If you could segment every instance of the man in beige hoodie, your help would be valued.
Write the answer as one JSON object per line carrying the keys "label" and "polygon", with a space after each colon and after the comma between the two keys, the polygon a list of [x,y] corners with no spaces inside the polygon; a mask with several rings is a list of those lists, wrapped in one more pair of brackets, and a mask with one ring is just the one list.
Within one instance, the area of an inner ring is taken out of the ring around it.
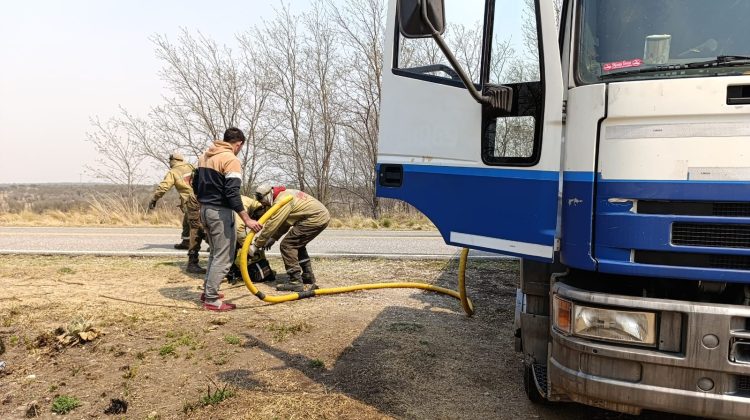
{"label": "man in beige hoodie", "polygon": [[256,191],[256,200],[265,205],[270,206],[287,196],[292,196],[293,200],[281,208],[266,222],[262,230],[254,239],[250,252],[254,253],[261,249],[269,249],[273,242],[288,232],[280,244],[280,251],[290,281],[277,285],[277,290],[300,292],[317,288],[309,255],[305,246],[316,237],[327,227],[330,220],[330,213],[323,204],[311,196],[301,191],[286,188],[282,186],[273,187],[266,185],[260,185]]}
{"label": "man in beige hoodie", "polygon": [[222,141],[215,141],[199,160],[198,169],[192,181],[197,200],[200,204],[200,216],[210,248],[208,270],[204,283],[204,293],[201,297],[205,309],[215,311],[226,311],[236,309],[235,305],[222,302],[223,295],[219,293],[219,286],[230,269],[235,256],[236,237],[234,213],[238,214],[247,227],[257,232],[262,228],[257,221],[251,219],[242,203],[240,192],[242,180],[241,165],[237,155],[244,145],[245,137],[241,130],[232,127],[226,130]]}

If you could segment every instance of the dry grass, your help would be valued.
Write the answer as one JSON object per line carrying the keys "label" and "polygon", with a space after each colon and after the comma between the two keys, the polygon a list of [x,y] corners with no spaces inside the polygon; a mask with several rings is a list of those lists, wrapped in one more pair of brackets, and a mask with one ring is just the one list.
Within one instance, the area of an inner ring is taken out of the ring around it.
{"label": "dry grass", "polygon": [[[46,205],[40,210],[34,210],[29,205],[18,211],[3,211],[0,207],[0,226],[41,227],[86,226],[147,226],[176,227],[181,226],[182,213],[174,204],[173,200],[163,199],[154,210],[148,212],[142,198],[127,198],[118,193],[95,192],[85,198],[85,204],[68,205],[66,210],[54,209]],[[434,225],[421,213],[401,212],[383,216],[377,220],[359,215],[334,217],[330,224],[330,228],[349,229],[431,230],[435,230]]]}
{"label": "dry grass", "polygon": [[[45,210],[41,214],[28,211],[23,211],[19,213],[0,213],[0,226],[37,227],[71,227],[100,226],[144,226],[177,227],[181,226],[182,215],[179,211],[161,206],[154,210],[149,212],[140,209],[128,210],[120,199],[113,198],[97,198],[92,200],[92,207],[87,211],[72,211],[67,213],[57,210]],[[385,216],[377,220],[361,216],[339,217],[333,217],[328,228],[339,229],[362,229],[375,230],[379,229],[400,230],[436,230],[435,226],[424,215],[397,214],[399,215]]]}
{"label": "dry grass", "polygon": [[147,212],[145,207],[154,188],[145,186],[139,187],[134,197],[127,199],[117,187],[94,184],[51,184],[47,185],[0,185],[0,226],[181,226],[182,214],[177,205],[179,201],[176,193],[172,190],[161,200],[155,210]]}
{"label": "dry grass", "polygon": [[144,226],[177,227],[181,226],[182,214],[168,209],[159,208],[149,213],[120,213],[101,208],[86,212],[74,211],[69,213],[53,210],[48,210],[39,214],[27,211],[19,213],[0,213],[0,226],[37,227],[66,227],[99,226],[105,227],[112,226]]}
{"label": "dry grass", "polygon": [[435,230],[435,227],[429,219],[420,213],[408,214],[410,213],[395,213],[397,214],[384,215],[378,220],[362,216],[333,217],[330,223],[329,227],[343,229],[380,229],[403,230]]}
{"label": "dry grass", "polygon": [[[466,319],[455,299],[414,290],[383,290],[312,299],[281,305],[267,305],[257,300],[243,287],[223,286],[223,291],[240,309],[221,315],[198,309],[199,280],[184,274],[180,265],[163,258],[35,257],[0,257],[0,283],[6,291],[0,303],[0,318],[7,322],[0,330],[8,348],[3,357],[11,372],[0,381],[0,406],[0,418],[14,418],[24,415],[20,410],[35,399],[48,414],[54,395],[75,395],[82,404],[73,411],[76,417],[101,417],[113,398],[128,402],[127,418],[145,418],[154,411],[162,418],[363,418],[459,418],[466,415],[459,407],[471,403],[473,416],[487,418],[509,406],[492,394],[485,394],[485,385],[503,389],[508,373],[486,374],[493,369],[503,369],[501,351],[511,352],[511,333],[497,334],[497,327],[510,328],[513,311],[501,309],[512,302],[512,294],[498,295],[494,281],[471,289],[481,310],[475,319]],[[455,281],[455,261],[315,260],[316,273],[322,286],[337,286],[361,282],[385,281],[392,277],[444,284]],[[56,348],[34,339],[67,324],[81,316],[103,332],[95,341],[77,346]],[[235,396],[220,402],[204,400],[218,390],[231,390]],[[399,331],[391,326],[406,322],[423,326],[420,330]],[[479,348],[461,350],[461,343],[482,343]],[[451,389],[450,402],[438,396],[444,389]],[[265,293],[275,293],[268,285],[260,284]],[[281,269],[280,260],[272,259],[274,269]],[[490,271],[475,277],[491,279]],[[523,403],[519,387],[515,398]],[[517,372],[517,364],[513,361],[510,371]],[[485,288],[488,293],[483,299],[478,296]]]}

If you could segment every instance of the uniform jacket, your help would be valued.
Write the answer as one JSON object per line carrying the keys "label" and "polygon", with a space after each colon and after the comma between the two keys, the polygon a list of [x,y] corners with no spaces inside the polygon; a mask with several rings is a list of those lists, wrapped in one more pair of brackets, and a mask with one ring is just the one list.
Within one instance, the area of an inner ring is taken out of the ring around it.
{"label": "uniform jacket", "polygon": [[178,160],[173,162],[172,166],[154,192],[152,200],[157,201],[163,197],[172,187],[175,187],[180,197],[181,207],[184,207],[188,202],[193,194],[193,189],[191,185],[191,179],[194,169],[192,164]]}
{"label": "uniform jacket", "polygon": [[263,225],[263,229],[256,235],[255,244],[259,249],[265,245],[269,238],[274,237],[274,233],[284,225],[295,226],[293,225],[314,227],[321,226],[330,222],[330,215],[327,209],[323,204],[313,197],[301,191],[289,189],[277,193],[279,194],[274,198],[274,203],[289,195],[293,196],[293,200],[280,209]]}
{"label": "uniform jacket", "polygon": [[244,209],[240,195],[240,190],[242,177],[240,160],[234,155],[230,143],[220,141],[215,141],[199,160],[197,172],[193,179],[193,188],[199,203],[230,208],[239,214]]}
{"label": "uniform jacket", "polygon": [[[252,198],[242,195],[241,198],[244,208],[250,216],[258,209],[262,207],[262,204],[256,200]],[[245,229],[246,225],[239,216],[239,214],[235,213],[235,223],[238,243],[242,244],[246,235]]]}

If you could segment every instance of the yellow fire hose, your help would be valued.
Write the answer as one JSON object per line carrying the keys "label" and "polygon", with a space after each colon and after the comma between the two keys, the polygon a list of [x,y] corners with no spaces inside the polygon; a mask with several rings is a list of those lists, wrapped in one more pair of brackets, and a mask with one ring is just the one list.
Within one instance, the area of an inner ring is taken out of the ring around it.
{"label": "yellow fire hose", "polygon": [[[468,316],[474,315],[474,308],[472,302],[466,295],[465,282],[465,272],[468,249],[464,248],[461,253],[459,265],[458,291],[419,282],[394,282],[367,284],[330,288],[325,288],[276,296],[270,296],[257,289],[250,278],[247,265],[249,249],[256,232],[250,231],[244,241],[240,255],[239,266],[243,280],[250,292],[263,301],[270,303],[276,303],[287,302],[317,296],[344,293],[360,290],[366,290],[390,288],[414,288],[432,291],[448,295],[460,300],[463,308]],[[286,196],[275,204],[257,221],[263,224],[277,211],[292,200],[293,196]]]}

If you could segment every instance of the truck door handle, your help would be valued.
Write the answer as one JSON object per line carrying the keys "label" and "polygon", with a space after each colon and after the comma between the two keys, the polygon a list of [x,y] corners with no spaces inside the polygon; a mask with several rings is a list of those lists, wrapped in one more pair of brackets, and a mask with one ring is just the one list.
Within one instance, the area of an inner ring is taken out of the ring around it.
{"label": "truck door handle", "polygon": [[733,86],[728,86],[727,93],[727,105],[741,105],[750,104],[750,85],[737,85]]}
{"label": "truck door handle", "polygon": [[378,177],[380,185],[386,187],[401,187],[403,180],[403,169],[402,165],[398,164],[381,164]]}

